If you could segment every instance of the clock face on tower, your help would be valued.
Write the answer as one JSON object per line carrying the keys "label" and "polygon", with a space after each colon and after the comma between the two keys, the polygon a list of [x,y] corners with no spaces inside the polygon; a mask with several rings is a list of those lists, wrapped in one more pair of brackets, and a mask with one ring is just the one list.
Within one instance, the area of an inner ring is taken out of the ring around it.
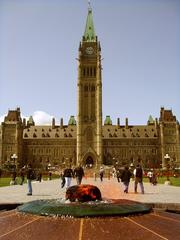
{"label": "clock face on tower", "polygon": [[92,47],[87,47],[85,51],[86,51],[87,54],[93,54],[94,50]]}

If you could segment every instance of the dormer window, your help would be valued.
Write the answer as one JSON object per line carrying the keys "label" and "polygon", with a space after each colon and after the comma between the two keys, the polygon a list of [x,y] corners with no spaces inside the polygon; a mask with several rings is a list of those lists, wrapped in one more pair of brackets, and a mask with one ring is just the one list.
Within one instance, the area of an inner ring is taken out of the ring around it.
{"label": "dormer window", "polygon": [[147,133],[146,132],[145,137],[149,137]]}
{"label": "dormer window", "polygon": [[59,137],[59,136],[56,132],[55,137]]}

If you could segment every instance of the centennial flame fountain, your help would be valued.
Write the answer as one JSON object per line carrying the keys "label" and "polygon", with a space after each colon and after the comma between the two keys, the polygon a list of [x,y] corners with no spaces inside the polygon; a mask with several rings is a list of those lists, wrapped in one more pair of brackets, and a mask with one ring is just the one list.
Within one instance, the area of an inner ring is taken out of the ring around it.
{"label": "centennial flame fountain", "polygon": [[46,200],[38,200],[23,204],[23,205],[18,207],[18,211],[25,213],[48,216],[61,216],[82,217],[107,216],[122,216],[132,214],[147,213],[151,211],[151,206],[132,201],[121,199],[116,200],[110,199],[103,199],[100,192],[99,188],[93,185],[84,184],[82,185],[76,185],[69,187],[66,191],[65,198]]}

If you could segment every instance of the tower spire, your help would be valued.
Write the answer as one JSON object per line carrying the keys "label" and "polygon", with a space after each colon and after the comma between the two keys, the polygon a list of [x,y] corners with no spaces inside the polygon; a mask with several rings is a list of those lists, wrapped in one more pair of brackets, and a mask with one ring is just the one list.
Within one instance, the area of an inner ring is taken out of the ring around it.
{"label": "tower spire", "polygon": [[95,30],[93,22],[92,10],[91,5],[89,0],[88,3],[88,13],[86,23],[84,35],[83,37],[84,41],[89,42],[94,42],[96,41],[96,37]]}
{"label": "tower spire", "polygon": [[92,11],[90,0],[88,0],[88,9],[91,9]]}

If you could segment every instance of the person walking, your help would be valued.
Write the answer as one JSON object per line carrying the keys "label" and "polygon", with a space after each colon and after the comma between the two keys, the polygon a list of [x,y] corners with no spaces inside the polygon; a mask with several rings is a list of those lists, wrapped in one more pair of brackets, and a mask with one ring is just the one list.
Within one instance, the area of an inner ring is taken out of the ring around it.
{"label": "person walking", "polygon": [[27,179],[28,191],[27,195],[30,196],[28,195],[32,195],[32,185],[33,175],[34,173],[33,172],[32,165],[30,164],[28,164],[27,169]]}
{"label": "person walking", "polygon": [[122,171],[121,178],[122,183],[123,181],[124,189],[124,193],[128,193],[128,191],[130,179],[132,175],[132,173],[130,171],[128,166],[125,166],[124,170]]}
{"label": "person walking", "polygon": [[37,175],[37,181],[41,182],[42,180],[42,173],[39,169],[39,171]]}
{"label": "person walking", "polygon": [[116,172],[116,177],[118,182],[120,182],[121,174],[121,173],[120,169],[117,169]]}
{"label": "person walking", "polygon": [[20,185],[23,185],[25,177],[24,174],[24,168],[21,168],[20,172],[20,176],[21,180]]}
{"label": "person walking", "polygon": [[152,179],[153,175],[152,171],[148,171],[147,174],[148,179],[149,177],[149,182],[152,183]]}
{"label": "person walking", "polygon": [[104,169],[101,165],[99,172],[99,174],[101,182],[103,181],[104,171]]}
{"label": "person walking", "polygon": [[81,165],[79,163],[78,168],[77,166],[74,170],[74,177],[76,177],[77,185],[80,185],[82,181],[82,179],[84,175],[84,171]]}
{"label": "person walking", "polygon": [[52,172],[49,172],[48,175],[48,180],[52,180]]}
{"label": "person walking", "polygon": [[11,185],[16,185],[17,184],[16,179],[17,175],[16,170],[13,170],[12,174],[12,178],[10,184]]}
{"label": "person walking", "polygon": [[135,179],[134,186],[134,192],[137,193],[137,188],[138,182],[141,190],[141,193],[144,194],[143,178],[143,172],[142,168],[140,164],[138,164],[134,170],[134,175]]}
{"label": "person walking", "polygon": [[72,171],[71,167],[67,167],[64,171],[63,175],[65,179],[65,185],[66,189],[70,187],[72,178],[73,176],[73,169]]}

